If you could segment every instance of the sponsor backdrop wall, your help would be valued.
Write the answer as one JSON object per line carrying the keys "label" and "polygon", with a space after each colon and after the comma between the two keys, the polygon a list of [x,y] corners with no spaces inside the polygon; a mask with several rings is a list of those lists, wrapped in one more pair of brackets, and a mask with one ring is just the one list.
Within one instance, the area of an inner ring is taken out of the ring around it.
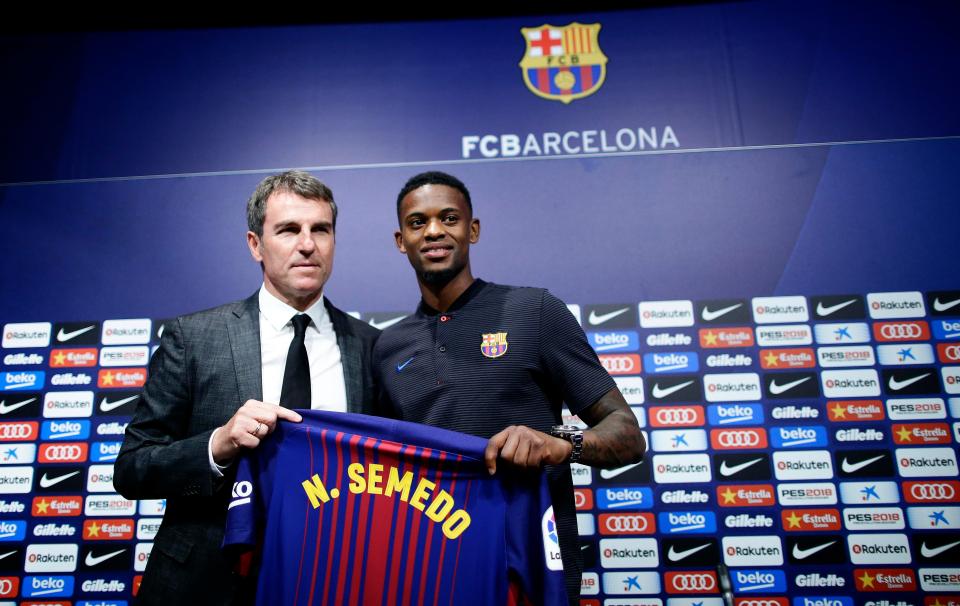
{"label": "sponsor backdrop wall", "polygon": [[958,7],[953,3],[740,3],[610,13],[426,23],[3,37],[0,166],[0,322],[0,600],[128,601],[148,558],[164,502],[124,500],[112,491],[112,463],[165,318],[246,296],[259,286],[259,270],[245,251],[243,203],[261,177],[285,167],[307,167],[332,186],[341,207],[335,272],[326,294],[340,306],[384,326],[417,303],[414,276],[392,243],[395,194],[407,177],[426,168],[453,171],[471,187],[484,231],[473,253],[475,273],[491,281],[547,287],[568,302],[646,429],[652,451],[642,465],[614,470],[574,469],[585,557],[584,604],[719,605],[718,562],[730,567],[734,594],[743,606],[896,606],[960,604],[960,517],[957,446],[960,429],[960,281],[956,272],[960,147]]}

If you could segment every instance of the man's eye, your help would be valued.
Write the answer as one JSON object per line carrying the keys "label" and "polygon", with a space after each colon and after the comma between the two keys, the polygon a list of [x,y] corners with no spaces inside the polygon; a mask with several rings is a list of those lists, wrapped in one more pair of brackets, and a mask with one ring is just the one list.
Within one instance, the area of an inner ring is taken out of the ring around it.
{"label": "man's eye", "polygon": [[419,227],[423,225],[424,221],[420,219],[412,219],[408,224],[412,227]]}
{"label": "man's eye", "polygon": [[443,222],[446,223],[456,223],[458,220],[458,216],[454,215],[448,215],[443,218]]}

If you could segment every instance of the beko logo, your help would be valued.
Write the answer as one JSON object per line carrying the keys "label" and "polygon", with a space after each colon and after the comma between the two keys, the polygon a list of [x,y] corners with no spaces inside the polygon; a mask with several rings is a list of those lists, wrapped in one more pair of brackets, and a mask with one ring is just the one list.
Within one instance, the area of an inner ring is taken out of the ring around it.
{"label": "beko logo", "polygon": [[664,374],[686,372],[696,372],[699,368],[698,360],[696,352],[672,352],[668,353],[651,353],[643,355],[643,366],[650,372],[658,374]]}
{"label": "beko logo", "polygon": [[812,343],[812,334],[809,326],[804,324],[794,324],[792,325],[764,326],[758,326],[756,329],[756,340],[758,345],[762,347],[778,347],[808,345]]}
{"label": "beko logo", "polygon": [[636,538],[632,539],[601,539],[599,543],[601,558],[601,565],[605,568],[646,568],[657,567],[659,563],[658,547],[656,539],[650,538]]}
{"label": "beko logo", "polygon": [[887,407],[890,420],[915,420],[942,419],[946,418],[946,408],[944,402],[941,398],[913,398],[909,399],[891,399],[887,400]]}
{"label": "beko logo", "polygon": [[867,300],[870,316],[874,319],[890,319],[923,317],[926,313],[922,293],[915,291],[906,292],[872,293],[867,294]]}
{"label": "beko logo", "polygon": [[850,561],[855,564],[907,564],[911,562],[910,548],[906,535],[902,534],[885,534],[850,534],[848,540]]}
{"label": "beko logo", "polygon": [[837,504],[837,490],[833,483],[825,482],[815,482],[813,483],[801,483],[779,484],[777,488],[779,502],[783,507],[798,506],[823,505]]}
{"label": "beko logo", "polygon": [[635,351],[639,349],[639,337],[637,331],[623,331],[621,332],[593,332],[587,333],[588,340],[595,351],[600,352],[623,351]]}
{"label": "beko logo", "polygon": [[824,395],[829,398],[840,397],[867,397],[880,395],[880,382],[876,370],[870,369],[860,369],[856,370],[846,370],[822,371],[821,376]]}
{"label": "beko logo", "polygon": [[676,512],[662,512],[658,515],[660,531],[671,534],[688,533],[698,534],[705,533],[712,533],[716,531],[716,519],[713,511],[678,511]]}
{"label": "beko logo", "polygon": [[764,419],[763,407],[759,404],[719,404],[709,406],[708,411],[708,420],[711,425],[738,425],[763,423]]}
{"label": "beko logo", "polygon": [[850,531],[871,530],[900,530],[905,528],[903,510],[898,507],[862,507],[858,508],[845,508],[843,514],[845,528]]}
{"label": "beko logo", "polygon": [[684,300],[671,301],[643,302],[639,304],[640,327],[647,328],[684,327],[694,325],[694,319],[692,302]]}
{"label": "beko logo", "polygon": [[722,546],[724,557],[724,563],[730,566],[779,566],[783,564],[783,551],[780,537],[771,535],[761,536],[726,536],[722,538]]}
{"label": "beko logo", "polygon": [[6,391],[19,390],[27,391],[33,389],[41,389],[44,385],[46,376],[44,371],[20,371],[18,372],[0,372],[0,390]]}
{"label": "beko logo", "polygon": [[755,322],[759,324],[770,324],[808,321],[809,315],[805,298],[801,296],[790,296],[786,297],[758,297],[751,299]]}
{"label": "beko logo", "polygon": [[901,477],[958,476],[956,453],[953,448],[897,448],[895,453]]}
{"label": "beko logo", "polygon": [[4,325],[3,332],[2,347],[11,349],[14,348],[27,348],[46,347],[49,345],[51,336],[51,324],[47,322],[37,322],[35,323],[9,323]]}
{"label": "beko logo", "polygon": [[857,346],[821,347],[817,350],[818,359],[820,366],[827,368],[842,367],[873,366],[876,362],[872,346],[867,345]]}
{"label": "beko logo", "polygon": [[607,488],[597,490],[597,503],[598,509],[647,509],[653,506],[652,490],[648,487],[627,487]]}
{"label": "beko logo", "polygon": [[773,448],[822,448],[827,446],[827,442],[826,429],[821,426],[785,426],[774,428],[771,437]]}
{"label": "beko logo", "polygon": [[682,454],[678,455],[657,455],[653,457],[654,475],[656,482],[662,484],[671,483],[708,482],[712,479],[711,474],[709,457],[705,454]]}
{"label": "beko logo", "polygon": [[[784,573],[778,570],[769,570],[747,569],[734,571],[731,580],[735,592],[739,594],[746,593],[782,592],[786,590],[786,579]],[[737,606],[743,606],[748,603],[760,606],[761,600],[740,598],[736,601]],[[770,598],[771,602],[762,606],[781,606],[776,598]],[[767,601],[766,597],[762,601]]]}
{"label": "beko logo", "polygon": [[57,421],[44,421],[41,430],[41,439],[46,440],[66,440],[71,439],[84,440],[88,438],[90,433],[90,422],[86,420],[71,420]]}
{"label": "beko logo", "polygon": [[650,423],[652,427],[683,427],[702,426],[704,423],[704,416],[703,407],[699,406],[670,406],[668,407],[653,407],[649,409]]}
{"label": "beko logo", "polygon": [[834,475],[829,451],[818,450],[820,451],[788,451],[774,452],[773,457],[775,476],[779,480],[831,479]]}
{"label": "beko logo", "polygon": [[707,374],[702,377],[707,400],[713,402],[720,402],[750,400],[760,400],[761,394],[759,376],[755,373],[726,373],[722,374]]}
{"label": "beko logo", "polygon": [[139,345],[149,343],[151,334],[151,319],[127,319],[125,320],[108,320],[103,323],[102,336],[101,340],[104,345]]}

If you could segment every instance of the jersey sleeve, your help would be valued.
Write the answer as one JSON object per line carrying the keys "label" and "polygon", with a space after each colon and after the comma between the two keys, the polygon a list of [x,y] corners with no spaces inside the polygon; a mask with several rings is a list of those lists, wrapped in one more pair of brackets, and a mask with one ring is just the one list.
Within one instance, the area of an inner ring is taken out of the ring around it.
{"label": "jersey sleeve", "polygon": [[260,527],[266,510],[265,495],[269,494],[269,475],[260,473],[261,459],[259,449],[243,455],[237,463],[237,471],[235,480],[231,489],[231,497],[228,503],[223,548],[237,548],[241,551],[253,548],[257,545]]}
{"label": "jersey sleeve", "polygon": [[588,343],[585,333],[564,303],[548,292],[544,291],[541,307],[540,328],[541,360],[553,383],[560,392],[570,411],[575,414],[594,403],[617,385],[600,363],[597,355]]}

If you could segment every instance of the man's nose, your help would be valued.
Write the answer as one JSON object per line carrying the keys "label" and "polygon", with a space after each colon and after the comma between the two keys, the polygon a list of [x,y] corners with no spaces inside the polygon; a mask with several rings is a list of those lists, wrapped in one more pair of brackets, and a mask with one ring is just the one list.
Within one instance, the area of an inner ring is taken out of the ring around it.
{"label": "man's nose", "polygon": [[443,237],[445,234],[442,223],[439,219],[433,219],[428,221],[425,227],[425,237],[433,239]]}
{"label": "man's nose", "polygon": [[297,239],[298,250],[305,252],[311,252],[316,246],[312,232],[308,229],[304,229],[298,235],[298,241]]}

